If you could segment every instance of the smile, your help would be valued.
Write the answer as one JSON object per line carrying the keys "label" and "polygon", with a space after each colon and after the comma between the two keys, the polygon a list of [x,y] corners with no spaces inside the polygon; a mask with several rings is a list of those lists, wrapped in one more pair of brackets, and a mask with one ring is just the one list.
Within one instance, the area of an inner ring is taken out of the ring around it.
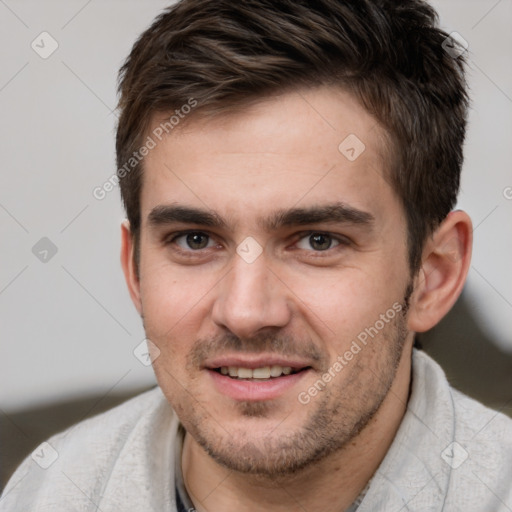
{"label": "smile", "polygon": [[288,375],[301,371],[303,369],[294,369],[288,366],[271,365],[273,366],[265,366],[253,369],[245,367],[229,366],[223,366],[214,370],[226,376],[236,379],[249,379],[266,380]]}
{"label": "smile", "polygon": [[217,392],[236,401],[264,401],[277,399],[294,390],[298,393],[304,386],[301,382],[306,376],[311,374],[313,368],[305,362],[293,361],[287,361],[283,358],[260,360],[246,360],[235,358],[225,358],[207,366],[205,369],[212,380],[213,385]]}

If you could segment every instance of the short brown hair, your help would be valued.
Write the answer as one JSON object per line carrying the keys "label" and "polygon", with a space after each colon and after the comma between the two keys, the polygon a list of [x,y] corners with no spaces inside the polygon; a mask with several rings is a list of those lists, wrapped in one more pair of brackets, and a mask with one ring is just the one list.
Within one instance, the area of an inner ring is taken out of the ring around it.
{"label": "short brown hair", "polygon": [[410,267],[413,271],[419,268],[423,243],[454,206],[458,192],[468,103],[464,73],[464,58],[453,56],[443,48],[448,35],[439,28],[436,12],[423,0],[182,0],[164,11],[136,42],[119,75],[120,113],[116,142],[118,174],[123,202],[137,245],[140,227],[140,196],[143,178],[143,160],[134,162],[133,169],[127,169],[126,164],[143,144],[154,115],[170,113],[194,100],[198,106],[190,116],[221,114],[247,102],[289,89],[322,85],[337,85],[352,93],[379,122],[389,136],[391,161],[388,178],[403,205],[407,220]]}

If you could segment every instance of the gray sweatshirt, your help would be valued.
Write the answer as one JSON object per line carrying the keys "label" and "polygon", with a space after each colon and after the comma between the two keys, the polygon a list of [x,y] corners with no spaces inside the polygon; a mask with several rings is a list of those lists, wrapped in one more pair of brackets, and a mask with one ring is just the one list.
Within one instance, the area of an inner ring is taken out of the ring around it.
{"label": "gray sweatshirt", "polygon": [[[485,407],[450,387],[441,368],[427,354],[414,350],[412,390],[407,410],[391,447],[373,477],[358,508],[357,512],[442,512],[512,512],[512,420],[504,415]],[[181,450],[178,418],[157,387],[105,413],[80,423],[40,445],[20,466],[10,480],[0,500],[0,512],[42,511],[61,512],[79,511],[124,512],[176,512],[176,485],[175,462],[177,453]]]}

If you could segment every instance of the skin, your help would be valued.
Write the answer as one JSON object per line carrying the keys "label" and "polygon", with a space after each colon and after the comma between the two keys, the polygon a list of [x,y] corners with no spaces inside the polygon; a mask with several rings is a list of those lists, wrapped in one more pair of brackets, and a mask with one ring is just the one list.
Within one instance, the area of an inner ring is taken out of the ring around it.
{"label": "skin", "polygon": [[[471,247],[471,223],[465,212],[452,212],[425,244],[421,269],[411,276],[407,258],[406,221],[400,201],[385,178],[389,163],[382,127],[346,92],[325,87],[267,98],[241,111],[219,117],[189,119],[146,156],[141,202],[140,262],[138,276],[133,258],[133,240],[128,223],[123,224],[121,260],[132,299],[143,319],[147,336],[161,352],[153,363],[158,382],[186,429],[182,465],[186,487],[198,510],[345,510],[358,495],[385,457],[406,409],[410,383],[413,334],[431,328],[449,311],[460,293],[468,270]],[[235,399],[218,390],[208,365],[225,356],[247,359],[277,357],[292,359],[310,368],[277,396],[268,400]],[[394,306],[402,308],[307,405],[299,402],[298,395],[312,387],[350,347],[357,336]],[[365,213],[367,222],[321,220],[305,224],[268,222],[293,208],[319,208],[341,204]],[[221,217],[225,225],[214,227],[191,221],[163,221],[162,209],[169,206],[201,209]],[[365,143],[365,150],[351,162],[337,148],[350,133]],[[250,264],[235,249],[248,237],[255,239],[263,252]],[[183,231],[197,232],[199,244],[191,247]],[[324,234],[312,241],[311,233]]]}

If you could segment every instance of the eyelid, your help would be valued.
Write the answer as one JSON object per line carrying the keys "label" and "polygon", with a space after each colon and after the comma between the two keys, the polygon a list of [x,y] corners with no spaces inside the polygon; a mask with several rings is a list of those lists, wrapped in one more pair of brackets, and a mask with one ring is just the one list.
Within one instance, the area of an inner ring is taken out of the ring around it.
{"label": "eyelid", "polygon": [[214,242],[217,246],[218,244],[215,238],[212,234],[205,230],[197,229],[189,229],[185,230],[182,230],[170,233],[163,237],[163,244],[166,245],[175,244],[181,251],[188,252],[198,252],[203,251],[210,248],[211,250],[212,246],[201,249],[186,249],[180,246],[176,242],[176,240],[182,237],[192,234],[197,234],[206,235],[209,239],[209,243]]}
{"label": "eyelid", "polygon": [[[293,234],[293,245],[295,246],[301,240],[314,234],[320,234],[328,236],[338,243],[335,246],[323,251],[316,251],[313,249],[308,250],[297,248],[299,250],[303,250],[308,252],[321,253],[327,253],[335,249],[340,246],[348,246],[353,244],[353,242],[348,236],[321,230],[312,230],[310,229]],[[211,249],[213,247],[206,247],[202,249],[192,250],[194,249],[185,249],[176,244],[176,240],[181,237],[194,233],[203,234],[209,237],[209,242],[215,242],[218,246],[220,242],[219,242],[216,235],[204,229],[185,229],[166,234],[162,239],[163,244],[166,245],[175,244],[182,252],[198,253],[207,249]]]}
{"label": "eyelid", "polygon": [[199,229],[183,229],[185,230],[172,231],[174,232],[166,233],[162,238],[162,239],[165,243],[170,242],[181,236],[182,236],[194,233],[204,234],[212,238],[212,234],[205,230]]}
{"label": "eyelid", "polygon": [[[319,230],[308,230],[301,232],[297,233],[294,236],[295,240],[294,244],[301,240],[314,234],[319,234],[328,236],[334,240],[339,243],[334,247],[338,247],[338,245],[342,245],[347,246],[352,244],[354,242],[350,238],[345,235],[338,234],[327,231]],[[314,251],[317,252],[323,252],[321,251]],[[332,248],[325,251],[326,252]]]}

